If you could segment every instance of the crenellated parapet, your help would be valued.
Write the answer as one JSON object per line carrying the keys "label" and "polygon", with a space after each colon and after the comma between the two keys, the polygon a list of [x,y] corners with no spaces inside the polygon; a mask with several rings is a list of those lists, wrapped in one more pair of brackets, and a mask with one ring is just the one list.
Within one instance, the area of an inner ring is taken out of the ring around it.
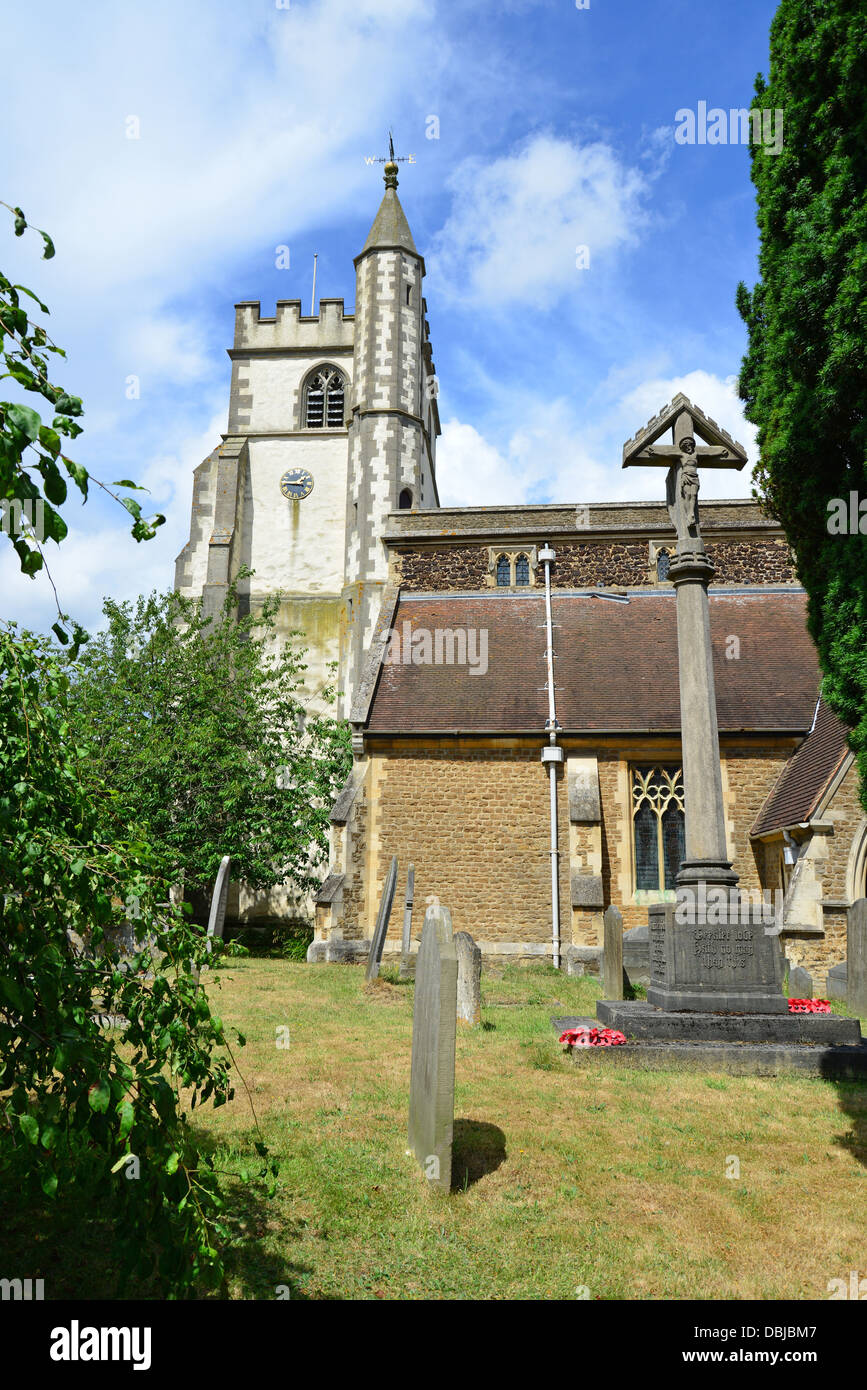
{"label": "crenellated parapet", "polygon": [[255,352],[294,349],[317,352],[353,347],[355,313],[346,313],[343,298],[322,298],[319,303],[319,312],[314,315],[303,314],[300,299],[277,301],[274,317],[262,317],[260,301],[245,301],[235,305],[235,330],[233,352]]}

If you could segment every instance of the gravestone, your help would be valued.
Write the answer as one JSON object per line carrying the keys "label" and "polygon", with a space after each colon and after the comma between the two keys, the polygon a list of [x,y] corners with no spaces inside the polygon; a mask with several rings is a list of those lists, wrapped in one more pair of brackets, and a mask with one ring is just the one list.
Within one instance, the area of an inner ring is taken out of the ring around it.
{"label": "gravestone", "polygon": [[847,1002],[850,1009],[862,1017],[867,1016],[867,898],[861,898],[854,902],[848,913],[847,936]]}
{"label": "gravestone", "polygon": [[430,1185],[448,1193],[451,1186],[458,961],[449,910],[441,906],[430,906],[426,913],[416,964],[408,1135],[409,1151],[415,1155]]}
{"label": "gravestone", "polygon": [[837,1000],[841,1002],[846,1002],[848,991],[848,978],[847,963],[844,961],[834,966],[828,971],[826,983],[826,997],[830,1000]]}
{"label": "gravestone", "polygon": [[211,951],[211,941],[213,937],[222,938],[223,933],[229,882],[229,876],[230,856],[226,855],[221,860],[215,882],[211,903],[207,933],[207,950]]}
{"label": "gravestone", "polygon": [[402,938],[401,960],[399,972],[399,979],[409,979],[412,973],[411,962],[411,935],[414,894],[414,866],[411,862],[408,868]]}
{"label": "gravestone", "polygon": [[633,986],[637,984],[647,986],[650,981],[649,942],[649,930],[646,923],[623,933],[623,962],[625,981]]}
{"label": "gravestone", "polygon": [[606,1000],[622,1000],[624,996],[623,983],[623,920],[619,909],[613,904],[606,909],[603,917],[604,935],[604,996]]}
{"label": "gravestone", "polygon": [[375,928],[369,952],[365,978],[367,982],[378,976],[386,936],[395,892],[398,865],[397,856],[393,856],[384,887]]}
{"label": "gravestone", "polygon": [[459,1022],[477,1027],[481,1021],[481,975],[482,955],[481,950],[468,932],[455,933],[454,940],[458,964],[457,991],[457,1018]]}
{"label": "gravestone", "polygon": [[808,971],[801,966],[791,968],[789,975],[788,997],[796,999],[813,999],[813,983],[812,978]]}

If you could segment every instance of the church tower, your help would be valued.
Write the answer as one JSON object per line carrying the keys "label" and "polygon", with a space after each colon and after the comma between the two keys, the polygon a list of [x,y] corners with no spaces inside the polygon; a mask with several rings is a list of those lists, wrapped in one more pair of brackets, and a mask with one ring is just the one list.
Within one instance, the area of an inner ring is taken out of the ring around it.
{"label": "church tower", "polygon": [[344,716],[348,715],[374,629],[387,576],[387,554],[383,539],[388,512],[401,509],[431,509],[439,506],[435,475],[435,444],[440,430],[437,403],[437,386],[422,288],[425,269],[397,194],[397,165],[392,154],[384,169],[385,194],[362,251],[356,258],[356,306],[349,431],[345,546],[346,564],[343,597],[344,628],[341,649],[341,682]]}
{"label": "church tower", "polygon": [[397,162],[385,164],[385,194],[364,247],[356,260],[356,314],[345,312],[342,300],[321,298],[318,313],[303,314],[299,300],[277,301],[274,318],[263,316],[258,300],[237,304],[227,433],[195,472],[190,538],[177,560],[175,586],[187,596],[201,596],[206,613],[216,615],[242,564],[256,572],[238,585],[241,608],[254,608],[279,591],[278,636],[284,641],[293,630],[302,630],[307,651],[306,695],[312,709],[320,708],[319,693],[335,681],[342,695],[337,713],[346,717],[376,620],[388,566],[382,538],[390,510],[438,507],[434,468],[435,439],[439,431],[435,376],[421,286],[425,268],[397,196]]}

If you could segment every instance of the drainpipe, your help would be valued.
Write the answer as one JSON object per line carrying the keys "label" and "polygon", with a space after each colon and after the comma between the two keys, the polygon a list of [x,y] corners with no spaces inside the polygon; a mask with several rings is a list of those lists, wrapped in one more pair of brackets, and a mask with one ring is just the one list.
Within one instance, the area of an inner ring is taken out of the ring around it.
{"label": "drainpipe", "polygon": [[557,745],[557,732],[559,727],[556,717],[555,693],[553,663],[553,635],[550,578],[550,568],[557,555],[548,543],[539,552],[538,558],[545,566],[546,631],[547,635],[546,652],[549,710],[545,728],[548,735],[548,744],[541,749],[541,761],[548,764],[550,796],[550,847],[551,869],[552,934],[553,961],[555,968],[560,969],[559,863],[556,766],[564,762],[564,750]]}

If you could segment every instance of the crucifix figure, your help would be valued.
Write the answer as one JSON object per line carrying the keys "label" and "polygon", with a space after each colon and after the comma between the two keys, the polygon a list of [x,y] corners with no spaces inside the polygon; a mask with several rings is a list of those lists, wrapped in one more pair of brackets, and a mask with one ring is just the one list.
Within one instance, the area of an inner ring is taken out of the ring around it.
{"label": "crucifix figure", "polygon": [[[700,530],[698,505],[699,467],[723,467],[740,469],[746,463],[746,455],[742,447],[682,395],[678,395],[674,401],[624,446],[623,467],[641,464],[667,467],[666,494],[667,507],[678,538],[677,559],[704,558],[705,552]],[[672,429],[672,442],[664,445],[656,442],[668,427]],[[698,445],[696,435],[708,442]]]}

